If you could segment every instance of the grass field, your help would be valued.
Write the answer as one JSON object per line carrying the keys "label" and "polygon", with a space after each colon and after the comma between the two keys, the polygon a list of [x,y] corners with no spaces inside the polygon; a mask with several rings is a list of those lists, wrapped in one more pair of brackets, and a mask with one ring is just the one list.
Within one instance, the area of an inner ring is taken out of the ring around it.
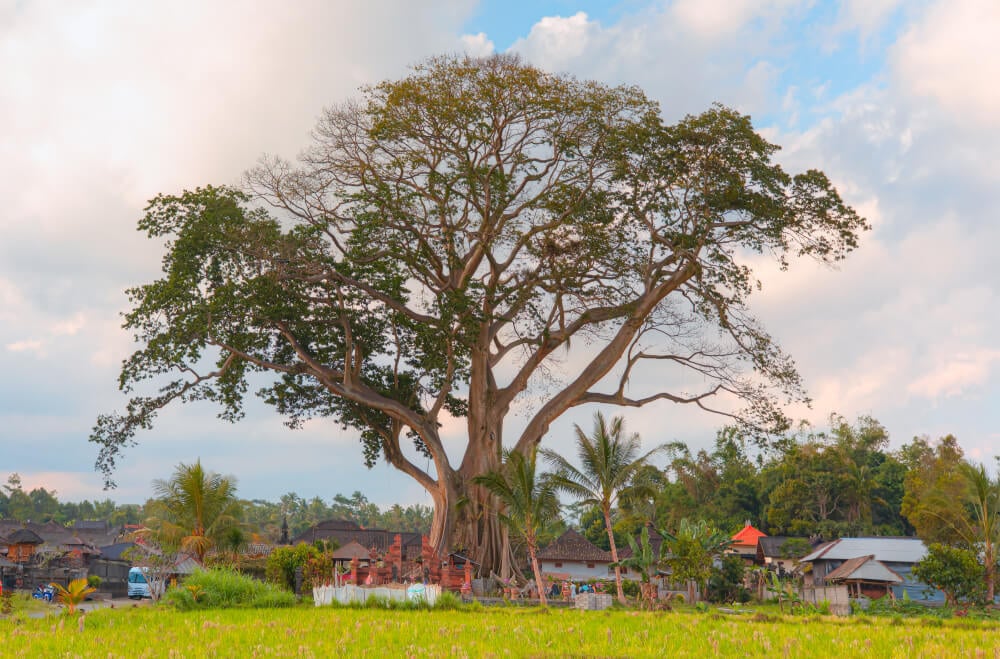
{"label": "grass field", "polygon": [[185,612],[155,607],[98,610],[87,614],[81,631],[78,619],[58,615],[42,619],[0,620],[0,657],[332,657],[336,656],[423,657],[626,656],[630,657],[711,656],[825,657],[1000,657],[1000,624],[989,621],[855,617],[844,619],[814,616],[730,615],[692,612],[642,613],[623,611],[595,612],[506,608],[453,611],[415,611],[323,608],[243,609]]}

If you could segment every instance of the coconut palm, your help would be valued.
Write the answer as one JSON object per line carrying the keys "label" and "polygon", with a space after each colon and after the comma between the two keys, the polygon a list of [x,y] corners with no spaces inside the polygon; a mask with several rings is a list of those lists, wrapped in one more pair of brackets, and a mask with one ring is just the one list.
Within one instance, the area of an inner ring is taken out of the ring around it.
{"label": "coconut palm", "polygon": [[97,589],[89,585],[87,578],[81,578],[70,581],[66,587],[56,583],[49,584],[54,589],[58,601],[66,606],[67,612],[71,614],[75,613],[77,606],[85,600],[88,595],[96,591]]}
{"label": "coconut palm", "polygon": [[537,557],[539,533],[559,515],[559,502],[552,479],[536,472],[536,456],[533,452],[527,456],[519,452],[505,451],[501,470],[495,470],[474,478],[474,483],[483,487],[499,500],[502,509],[497,514],[499,521],[524,539],[541,603],[545,607],[547,601]]}
{"label": "coconut palm", "polygon": [[635,495],[642,495],[646,489],[636,478],[642,471],[651,455],[662,450],[662,445],[644,454],[640,453],[641,444],[638,434],[626,435],[623,417],[614,417],[608,425],[599,411],[595,416],[593,433],[589,437],[579,426],[575,426],[577,451],[582,468],[578,469],[563,456],[550,450],[543,450],[542,454],[555,470],[554,482],[557,488],[582,500],[582,504],[596,506],[602,511],[615,570],[616,589],[619,602],[625,603],[617,546],[614,539],[611,511],[623,493],[630,492]]}
{"label": "coconut palm", "polygon": [[241,505],[236,496],[236,479],[231,476],[224,476],[205,470],[198,459],[194,464],[179,464],[170,480],[157,480],[153,482],[153,489],[157,498],[151,503],[152,515],[146,520],[146,524],[160,545],[166,547],[176,547],[195,556],[199,561],[203,561],[208,551],[221,543],[229,530],[238,526],[241,515]]}
{"label": "coconut palm", "polygon": [[986,602],[991,605],[994,601],[997,563],[1000,550],[1000,478],[994,479],[989,476],[982,464],[975,465],[962,463],[960,470],[968,485],[966,504],[970,515],[962,515],[958,514],[953,516],[955,528],[969,546],[978,549],[983,560],[986,589]]}

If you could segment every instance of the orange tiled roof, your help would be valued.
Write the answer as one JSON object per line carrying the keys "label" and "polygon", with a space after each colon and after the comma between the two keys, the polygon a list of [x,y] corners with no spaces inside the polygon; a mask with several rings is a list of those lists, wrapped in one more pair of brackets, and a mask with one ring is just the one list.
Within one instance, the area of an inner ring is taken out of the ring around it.
{"label": "orange tiled roof", "polygon": [[756,546],[758,542],[759,538],[768,536],[766,534],[754,527],[748,522],[745,527],[733,536],[734,545],[745,546]]}

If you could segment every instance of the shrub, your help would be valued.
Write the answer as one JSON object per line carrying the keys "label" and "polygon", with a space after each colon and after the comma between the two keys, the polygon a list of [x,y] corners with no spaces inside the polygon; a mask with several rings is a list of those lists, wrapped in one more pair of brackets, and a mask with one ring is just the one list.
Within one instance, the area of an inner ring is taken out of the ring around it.
{"label": "shrub", "polygon": [[320,552],[315,546],[304,543],[300,543],[293,547],[276,547],[267,558],[265,573],[268,581],[292,591],[295,591],[295,573],[297,568],[303,568],[303,581],[302,588],[305,593],[313,587],[310,581],[307,585],[305,569],[307,564],[310,560],[319,558]]}
{"label": "shrub", "polygon": [[184,579],[182,588],[172,588],[166,593],[165,601],[181,610],[212,608],[276,608],[292,606],[297,602],[294,595],[272,584],[262,582],[238,573],[228,568],[213,568],[208,570],[197,571]]}

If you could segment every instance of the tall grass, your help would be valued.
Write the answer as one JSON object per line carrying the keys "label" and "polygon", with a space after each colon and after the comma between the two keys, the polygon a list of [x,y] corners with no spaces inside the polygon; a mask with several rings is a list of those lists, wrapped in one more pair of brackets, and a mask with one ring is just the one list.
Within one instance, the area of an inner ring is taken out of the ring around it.
{"label": "tall grass", "polygon": [[295,595],[270,584],[248,577],[228,568],[214,568],[206,570],[199,570],[185,578],[179,586],[169,590],[164,597],[164,601],[180,610],[226,608],[277,608],[293,606],[297,603]]}
{"label": "tall grass", "polygon": [[716,656],[808,657],[962,657],[995,656],[1000,652],[1000,625],[990,621],[953,620],[909,621],[894,625],[890,619],[867,616],[839,619],[817,616],[766,616],[684,612],[585,611],[492,606],[478,611],[395,610],[300,607],[288,609],[235,609],[182,612],[154,606],[87,612],[85,625],[62,623],[65,618],[0,620],[0,657],[224,657],[457,656],[537,657],[554,656],[706,657]]}

